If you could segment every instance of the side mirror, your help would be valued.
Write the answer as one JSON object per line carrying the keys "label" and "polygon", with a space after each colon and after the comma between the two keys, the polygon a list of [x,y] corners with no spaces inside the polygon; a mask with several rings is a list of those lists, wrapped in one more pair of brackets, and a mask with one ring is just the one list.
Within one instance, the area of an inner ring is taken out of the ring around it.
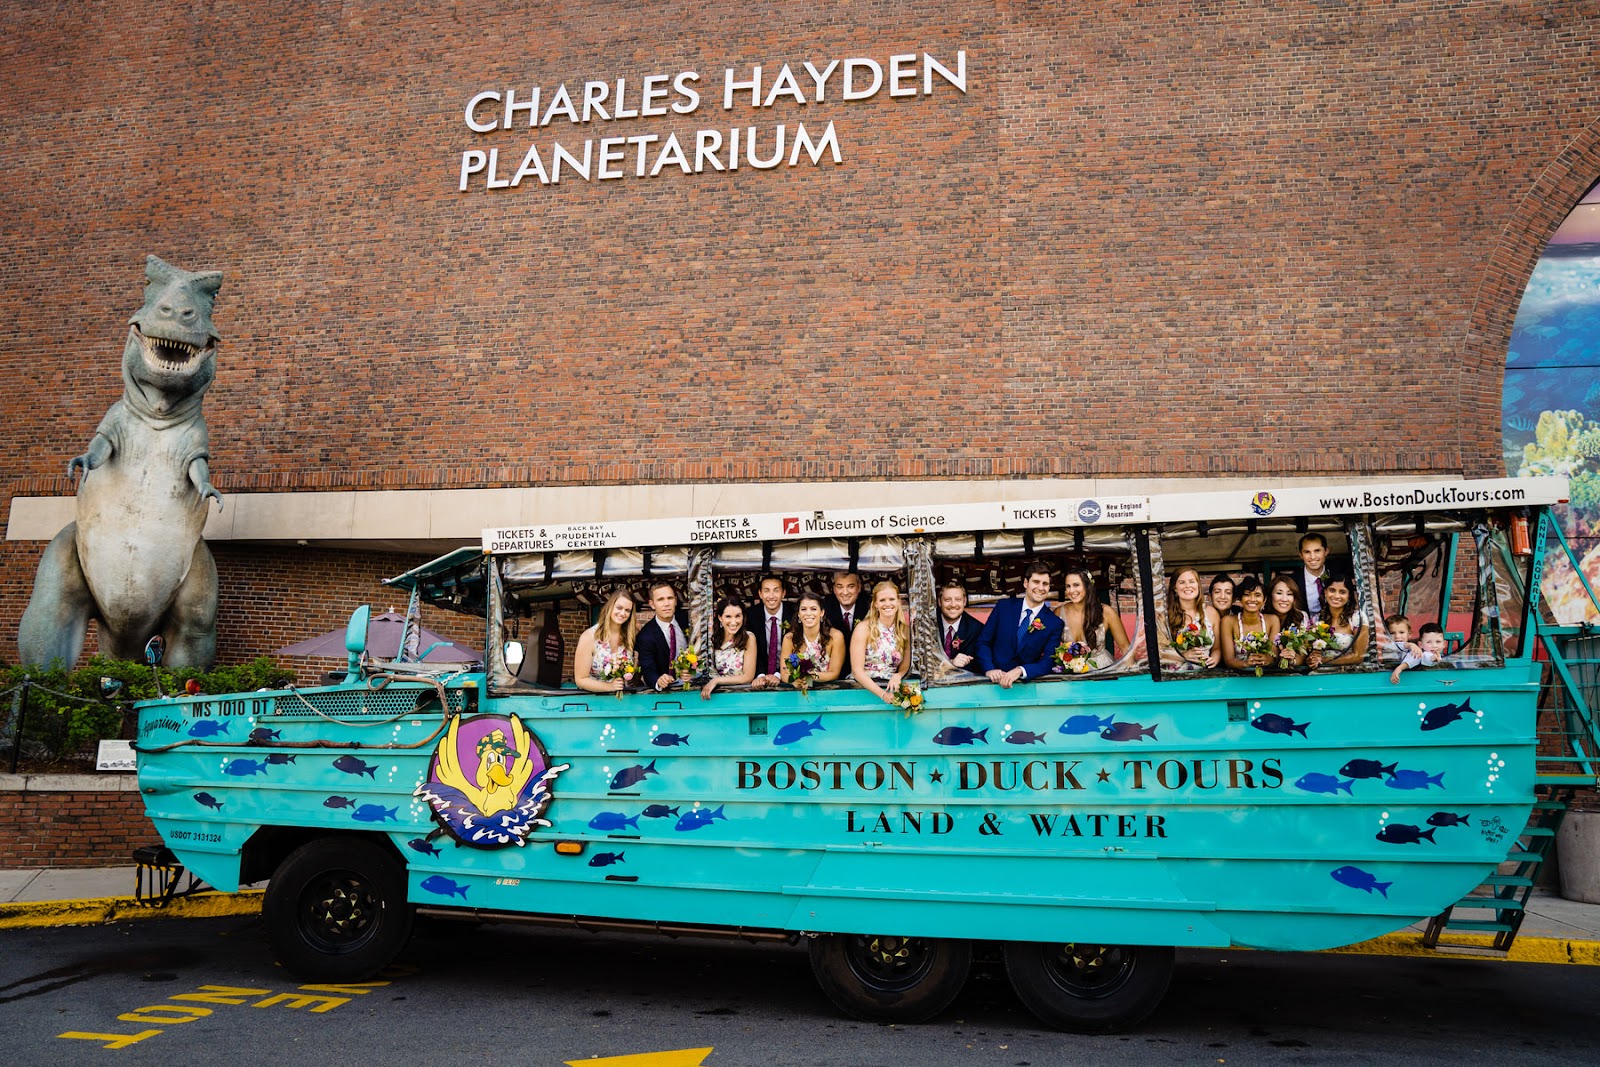
{"label": "side mirror", "polygon": [[352,680],[359,675],[361,657],[366,648],[371,611],[370,605],[363,604],[352,613],[348,622],[345,643],[348,656],[347,661],[347,680]]}
{"label": "side mirror", "polygon": [[110,702],[124,689],[124,682],[118,679],[102,676],[100,680],[100,692],[102,700]]}
{"label": "side mirror", "polygon": [[163,659],[165,648],[165,641],[162,636],[156,635],[149,639],[145,647],[145,657],[148,664],[152,666],[159,666]]}
{"label": "side mirror", "polygon": [[504,656],[508,670],[514,675],[518,672],[525,655],[525,650],[521,641],[507,641],[504,648]]}

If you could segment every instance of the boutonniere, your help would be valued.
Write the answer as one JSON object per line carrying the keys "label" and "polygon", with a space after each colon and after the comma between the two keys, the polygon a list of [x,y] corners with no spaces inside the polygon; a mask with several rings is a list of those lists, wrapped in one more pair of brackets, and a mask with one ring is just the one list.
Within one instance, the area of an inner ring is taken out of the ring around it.
{"label": "boutonniere", "polygon": [[1028,628],[1028,633],[1034,633],[1043,631],[1046,627],[1041,618],[1035,617],[1031,622]]}
{"label": "boutonniere", "polygon": [[959,637],[952,637],[951,644],[952,651],[957,651],[961,648],[962,642]]}

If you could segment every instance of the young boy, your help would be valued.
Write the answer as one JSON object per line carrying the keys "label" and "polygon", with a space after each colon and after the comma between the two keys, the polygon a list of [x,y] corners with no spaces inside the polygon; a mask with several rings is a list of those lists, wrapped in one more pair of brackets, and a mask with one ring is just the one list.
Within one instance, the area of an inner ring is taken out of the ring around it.
{"label": "young boy", "polygon": [[1417,647],[1411,643],[1411,631],[1409,621],[1405,615],[1397,613],[1387,616],[1383,619],[1384,631],[1378,638],[1380,658],[1397,660],[1402,659],[1409,652]]}
{"label": "young boy", "polygon": [[1424,623],[1419,631],[1419,641],[1417,645],[1410,646],[1404,658],[1394,669],[1390,677],[1392,683],[1398,684],[1402,672],[1409,667],[1418,666],[1436,666],[1441,662],[1446,646],[1446,641],[1441,627],[1436,623]]}

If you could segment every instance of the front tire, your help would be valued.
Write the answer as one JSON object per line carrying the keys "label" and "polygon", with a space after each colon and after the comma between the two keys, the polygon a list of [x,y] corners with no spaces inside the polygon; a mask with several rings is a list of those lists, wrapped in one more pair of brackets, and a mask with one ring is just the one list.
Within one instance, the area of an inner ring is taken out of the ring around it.
{"label": "front tire", "polygon": [[405,868],[389,851],[369,841],[345,837],[317,839],[299,848],[281,864],[271,878],[263,900],[263,916],[269,940],[280,962],[292,975],[303,980],[335,982],[368,980],[396,957],[410,936],[414,911],[406,900]]}
{"label": "front tire", "polygon": [[809,942],[809,955],[814,977],[831,1002],[847,1015],[869,1022],[916,1023],[926,1021],[948,1006],[962,990],[970,971],[971,944],[965,940],[868,935],[834,934],[818,936]]}
{"label": "front tire", "polygon": [[1020,1001],[1041,1021],[1055,1029],[1088,1034],[1114,1033],[1132,1028],[1149,1016],[1165,996],[1174,967],[1174,949],[1166,946],[1118,946],[1087,943],[1051,943],[1008,942],[1003,950],[1007,976]]}

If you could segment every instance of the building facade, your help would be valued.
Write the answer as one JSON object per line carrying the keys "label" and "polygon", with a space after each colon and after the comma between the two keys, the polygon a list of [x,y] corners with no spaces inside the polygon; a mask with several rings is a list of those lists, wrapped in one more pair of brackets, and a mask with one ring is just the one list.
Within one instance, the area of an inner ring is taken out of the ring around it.
{"label": "building facade", "polygon": [[121,390],[117,367],[148,252],[191,270],[220,268],[218,380],[207,398],[214,480],[228,502],[207,528],[223,579],[222,656],[237,659],[337,624],[355,603],[383,598],[372,582],[496,525],[869,503],[1173,489],[1175,479],[1271,485],[1287,480],[1502,474],[1502,387],[1512,326],[1533,268],[1561,222],[1600,176],[1600,120],[1592,81],[1600,18],[1591,3],[885,3],[473,5],[470,11],[380,4],[226,3],[160,13],[126,2],[97,6],[41,2],[1,12],[0,307],[13,332],[0,399],[0,645],[8,657],[43,545],[73,514],[66,468]]}

